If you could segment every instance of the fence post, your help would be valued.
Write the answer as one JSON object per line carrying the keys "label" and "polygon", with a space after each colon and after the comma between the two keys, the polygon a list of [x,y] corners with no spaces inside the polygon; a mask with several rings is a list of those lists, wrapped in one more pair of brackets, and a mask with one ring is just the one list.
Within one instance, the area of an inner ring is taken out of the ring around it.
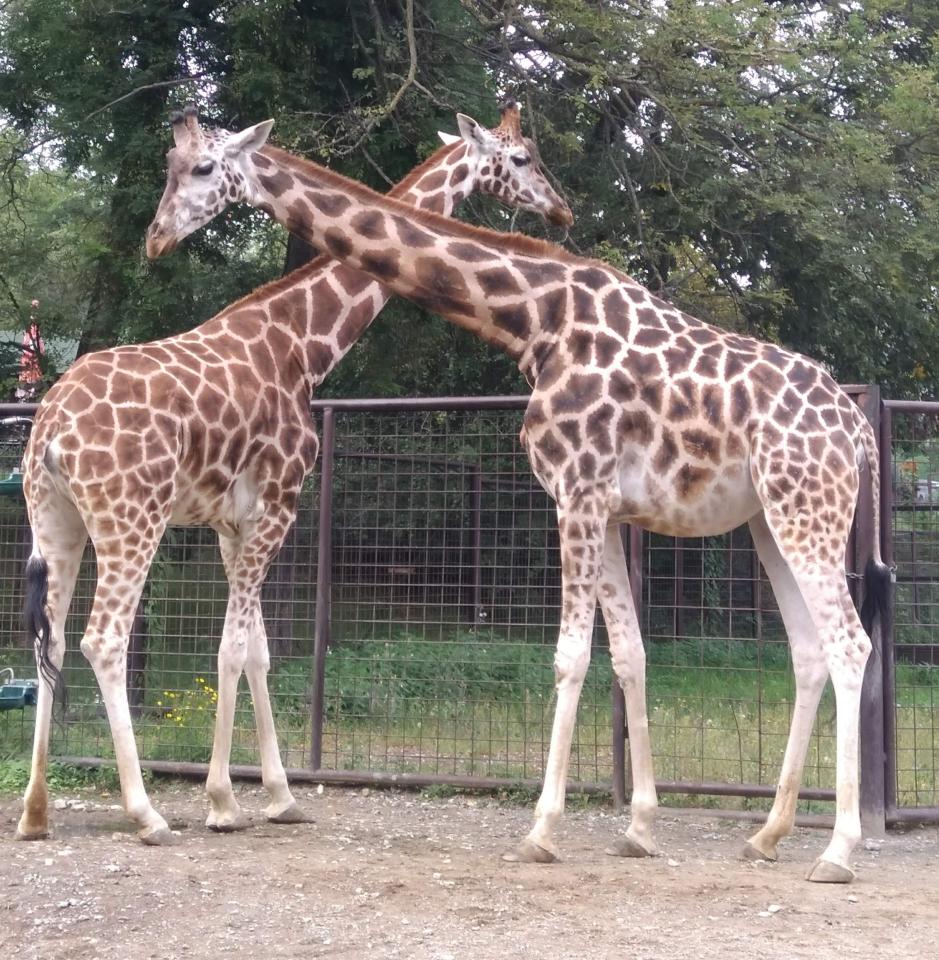
{"label": "fence post", "polygon": [[331,626],[332,536],[332,506],[334,451],[335,444],[334,425],[334,411],[330,406],[323,409],[322,446],[320,461],[320,498],[313,668],[313,683],[311,701],[311,734],[310,765],[313,770],[321,769],[325,704],[325,660],[330,641]]}
{"label": "fence post", "polygon": [[[863,832],[869,836],[884,836],[886,823],[885,775],[886,765],[884,720],[883,659],[882,625],[875,629],[871,640],[873,646],[862,685],[860,713],[860,810]],[[856,514],[856,529],[853,551],[849,551],[849,564],[855,573],[862,574],[875,545],[875,533],[873,527],[873,505],[869,483],[862,479]],[[881,404],[879,389],[871,384],[858,396],[857,402],[874,429],[875,436],[880,437]],[[881,463],[881,476],[890,482],[890,471],[884,471]]]}
{"label": "fence post", "polygon": [[[896,703],[895,656],[894,641],[895,577],[892,576],[885,620],[880,626],[882,670],[885,763],[884,768],[884,796],[887,819],[893,819],[897,809]],[[892,437],[892,412],[889,405],[884,404],[881,413],[879,440],[879,457],[881,472],[881,548],[883,561],[892,568],[894,562],[893,521],[894,492],[893,486]]]}

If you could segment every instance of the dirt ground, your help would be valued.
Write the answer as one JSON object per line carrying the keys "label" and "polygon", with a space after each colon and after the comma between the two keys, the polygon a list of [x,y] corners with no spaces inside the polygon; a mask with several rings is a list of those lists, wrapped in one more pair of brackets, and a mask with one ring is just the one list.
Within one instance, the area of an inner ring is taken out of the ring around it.
{"label": "dirt ground", "polygon": [[540,958],[628,958],[638,960],[690,960],[694,958],[919,958],[939,956],[939,831],[917,828],[859,846],[856,856],[857,881],[849,887],[807,884],[801,874],[827,842],[824,831],[800,829],[785,846],[785,860],[774,866],[737,860],[738,849],[752,825],[663,809],[657,830],[662,856],[642,862],[604,856],[603,847],[625,825],[622,818],[598,808],[569,811],[560,830],[563,862],[549,866],[504,864],[498,856],[526,832],[531,809],[474,797],[431,798],[413,793],[299,787],[297,793],[315,817],[315,824],[272,826],[258,817],[265,798],[253,784],[239,787],[241,804],[255,819],[250,830],[219,836],[203,828],[204,804],[199,786],[186,783],[155,788],[157,805],[181,834],[178,846],[146,849],[129,830],[111,794],[74,794],[52,812],[56,835],[46,842],[16,843],[12,839],[20,802],[0,800],[0,942],[5,956],[49,960],[248,957],[413,958],[417,960]]}

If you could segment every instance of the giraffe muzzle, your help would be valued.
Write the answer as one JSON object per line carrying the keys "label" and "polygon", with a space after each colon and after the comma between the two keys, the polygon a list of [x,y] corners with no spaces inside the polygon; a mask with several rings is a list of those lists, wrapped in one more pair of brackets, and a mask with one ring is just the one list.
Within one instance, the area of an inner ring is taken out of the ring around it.
{"label": "giraffe muzzle", "polygon": [[170,253],[176,248],[178,241],[175,235],[166,235],[160,226],[155,221],[148,229],[145,242],[146,254],[149,259],[157,259]]}

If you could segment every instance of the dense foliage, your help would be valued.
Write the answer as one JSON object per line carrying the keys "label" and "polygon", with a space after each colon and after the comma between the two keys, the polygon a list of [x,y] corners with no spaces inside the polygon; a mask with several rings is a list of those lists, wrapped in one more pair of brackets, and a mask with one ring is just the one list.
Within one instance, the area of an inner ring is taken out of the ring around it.
{"label": "dense foliage", "polygon": [[[262,216],[242,208],[197,235],[168,260],[151,264],[142,259],[141,240],[162,188],[169,108],[194,99],[208,121],[238,127],[273,115],[277,142],[382,188],[434,149],[436,129],[452,130],[457,109],[493,122],[499,95],[516,95],[547,163],[569,195],[578,220],[569,241],[574,250],[611,260],[678,305],[707,320],[780,341],[825,361],[842,381],[877,381],[893,396],[935,396],[939,385],[939,14],[933,0],[849,0],[836,4],[798,0],[482,0],[142,0],[117,7],[88,0],[10,0],[0,8],[0,322],[6,341],[18,340],[35,298],[44,334],[79,341],[79,349],[160,336],[192,326],[280,270],[285,262],[287,236]],[[525,387],[510,362],[462,332],[406,303],[394,302],[326,384],[329,394],[520,392]],[[505,227],[506,214],[478,200],[463,215]],[[517,228],[545,234],[535,218],[519,216]]]}

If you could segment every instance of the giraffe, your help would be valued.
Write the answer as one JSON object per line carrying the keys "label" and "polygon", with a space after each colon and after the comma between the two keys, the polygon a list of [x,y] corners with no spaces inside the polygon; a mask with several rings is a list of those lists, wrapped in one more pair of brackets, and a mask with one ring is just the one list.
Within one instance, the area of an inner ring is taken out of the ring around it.
{"label": "giraffe", "polygon": [[[229,765],[236,692],[240,674],[246,672],[253,699],[269,821],[296,822],[306,818],[289,789],[279,754],[267,686],[269,658],[259,598],[265,574],[295,518],[301,485],[314,464],[319,444],[309,410],[312,392],[374,319],[390,295],[380,284],[324,256],[251,294],[192,331],[152,343],[102,351],[80,358],[45,397],[37,413],[24,463],[24,487],[34,546],[27,567],[29,617],[43,675],[54,682],[64,655],[64,624],[83,549],[89,536],[96,551],[98,579],[93,606],[81,646],[95,669],[113,734],[125,809],[147,845],[172,842],[171,830],[149,800],[142,781],[126,694],[126,649],[129,630],[152,557],[167,524],[206,525],[216,529],[230,590],[218,662],[218,712],[207,786],[209,828],[227,832],[247,825],[232,790]],[[441,134],[446,144],[391,191],[402,202],[447,215],[474,190],[492,194],[508,205],[536,210],[558,223],[571,223],[570,210],[535,161],[508,183],[493,174],[507,151],[526,148],[515,105],[508,105],[497,128],[489,130],[460,114],[460,137]],[[261,170],[276,183],[281,176],[277,158],[258,153],[271,125],[267,122],[237,133],[200,131],[194,111],[174,117],[177,157],[197,149],[199,164],[179,174],[200,184],[204,206],[250,195],[258,188],[247,172]],[[31,774],[16,836],[30,840],[48,835],[46,764],[52,697],[51,685],[43,683],[39,698]]]}
{"label": "giraffe", "polygon": [[[775,861],[778,844],[791,830],[812,723],[826,678],[832,677],[837,707],[836,821],[829,843],[806,875],[813,882],[850,882],[850,855],[860,836],[858,765],[859,700],[875,614],[882,614],[889,574],[879,552],[879,468],[874,433],[863,415],[820,364],[776,345],[716,328],[681,312],[608,264],[573,255],[559,246],[515,234],[502,235],[407,207],[313,163],[271,149],[262,156],[253,202],[315,245],[510,354],[532,387],[520,434],[535,476],[556,502],[562,566],[562,611],[555,658],[556,706],[543,784],[532,828],[506,860],[552,862],[559,856],[553,833],[563,812],[573,724],[590,656],[590,636],[598,601],[607,625],[613,668],[625,696],[634,784],[629,828],[607,852],[634,858],[657,853],[652,823],[657,805],[645,699],[645,656],[616,524],[626,522],[660,534],[694,537],[720,534],[747,522],[777,598],[791,646],[797,690],[792,722],[775,799],[765,825],[746,841],[745,856]],[[852,604],[844,573],[845,550],[863,472],[872,492],[878,538],[867,571],[863,624]],[[171,161],[166,190],[147,235],[147,255],[159,257],[199,224],[199,217],[186,218],[190,194]],[[513,153],[509,181],[527,160]]]}

